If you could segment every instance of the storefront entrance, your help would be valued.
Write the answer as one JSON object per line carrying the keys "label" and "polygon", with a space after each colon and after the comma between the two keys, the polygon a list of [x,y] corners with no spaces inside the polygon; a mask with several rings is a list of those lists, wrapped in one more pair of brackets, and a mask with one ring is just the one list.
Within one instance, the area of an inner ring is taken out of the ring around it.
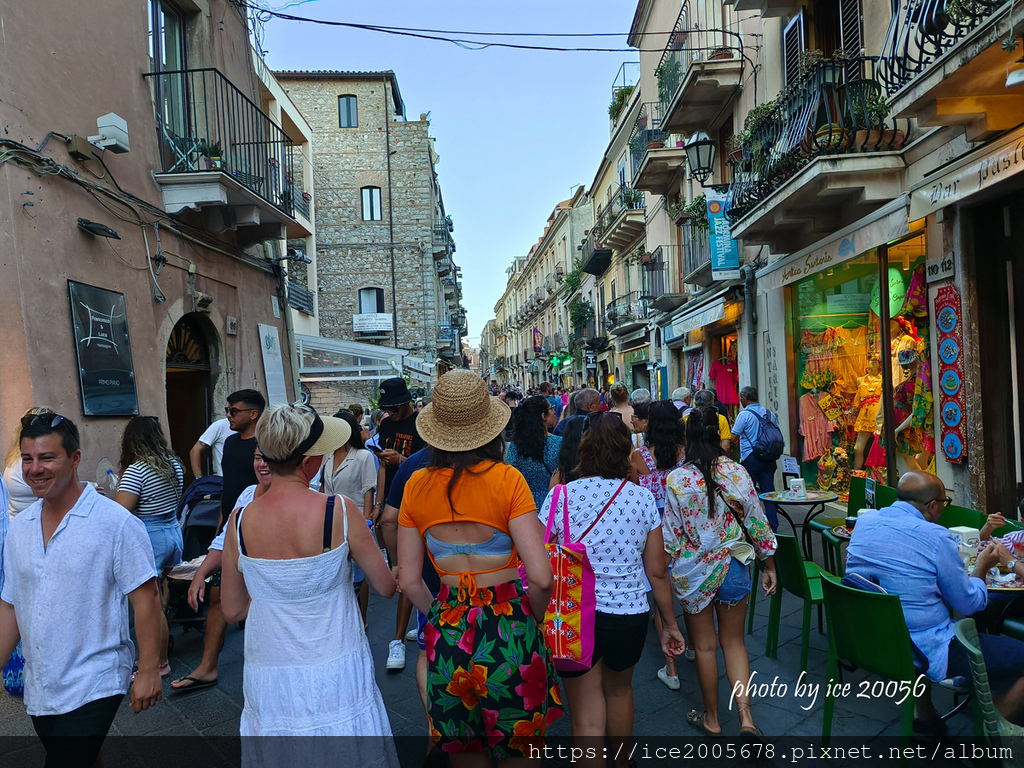
{"label": "storefront entrance", "polygon": [[975,432],[984,445],[985,498],[977,500],[980,508],[1011,516],[1024,495],[1022,465],[1022,436],[1024,432],[1024,403],[1020,386],[1024,378],[1024,350],[1021,346],[1020,330],[1024,327],[1024,192],[1011,197],[986,203],[972,210],[974,237],[974,275],[976,282],[978,332],[981,369],[979,400],[973,403],[968,402],[968,412],[980,415],[984,428]]}
{"label": "storefront entrance", "polygon": [[[181,318],[172,331],[166,350],[166,400],[171,448],[185,465],[185,487],[195,479],[189,460],[189,452],[199,437],[214,419],[211,414],[211,345],[208,340],[214,331],[206,317],[192,313]],[[210,474],[211,453],[205,451],[203,473]]]}

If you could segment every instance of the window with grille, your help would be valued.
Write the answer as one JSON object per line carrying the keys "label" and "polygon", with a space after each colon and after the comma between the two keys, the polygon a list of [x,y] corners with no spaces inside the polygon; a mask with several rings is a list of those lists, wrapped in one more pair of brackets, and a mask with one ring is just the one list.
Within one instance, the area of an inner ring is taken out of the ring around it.
{"label": "window with grille", "polygon": [[362,187],[361,192],[362,220],[366,221],[377,221],[382,220],[381,191],[380,187]]}
{"label": "window with grille", "polygon": [[358,127],[357,104],[357,97],[353,95],[342,95],[338,97],[339,123],[339,128],[353,128]]}

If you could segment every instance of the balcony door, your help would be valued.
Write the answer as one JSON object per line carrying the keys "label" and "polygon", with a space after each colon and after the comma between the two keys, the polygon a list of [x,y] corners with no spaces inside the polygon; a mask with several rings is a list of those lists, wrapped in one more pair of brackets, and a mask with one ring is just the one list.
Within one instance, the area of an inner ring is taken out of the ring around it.
{"label": "balcony door", "polygon": [[[184,15],[171,4],[163,0],[150,0],[148,25],[150,71],[157,73],[175,73],[187,68],[184,38],[185,24]],[[166,131],[172,136],[186,136],[185,93],[185,81],[183,75],[168,74],[153,79],[158,114]]]}

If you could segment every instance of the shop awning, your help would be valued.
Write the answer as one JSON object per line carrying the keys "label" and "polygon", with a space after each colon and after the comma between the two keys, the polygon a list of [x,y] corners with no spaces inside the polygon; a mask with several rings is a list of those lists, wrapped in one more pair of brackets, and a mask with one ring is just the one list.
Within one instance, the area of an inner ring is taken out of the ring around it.
{"label": "shop awning", "polygon": [[683,342],[686,333],[716,322],[725,318],[726,306],[726,295],[731,288],[727,286],[712,293],[702,301],[687,303],[688,311],[673,319],[671,324],[664,326],[663,337],[665,343],[672,346],[677,346]]}
{"label": "shop awning", "polygon": [[403,373],[407,351],[383,346],[296,334],[295,338],[299,361],[300,381],[375,381],[397,376]]}

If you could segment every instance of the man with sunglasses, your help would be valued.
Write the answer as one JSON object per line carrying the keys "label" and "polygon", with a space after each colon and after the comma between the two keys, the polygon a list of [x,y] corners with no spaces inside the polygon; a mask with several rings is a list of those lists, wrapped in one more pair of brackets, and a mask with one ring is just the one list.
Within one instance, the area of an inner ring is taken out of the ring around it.
{"label": "man with sunglasses", "polygon": [[[1001,543],[994,542],[980,552],[972,572],[966,572],[952,533],[937,523],[941,513],[952,501],[939,477],[922,471],[909,471],[900,477],[896,504],[858,519],[848,549],[847,574],[857,574],[879,585],[885,592],[899,595],[911,640],[924,658],[918,671],[934,681],[960,676],[970,677],[967,654],[955,639],[950,610],[969,616],[985,608],[988,598],[984,576],[997,565],[1024,573],[1024,569]],[[1024,644],[1006,636],[979,635],[997,706],[1006,718],[1019,720],[1024,702]],[[918,699],[914,730],[924,736],[940,737],[944,728],[928,697]]]}
{"label": "man with sunglasses", "polygon": [[[397,509],[393,515],[384,515],[385,503],[400,466],[409,457],[426,447],[416,428],[417,411],[413,407],[411,394],[403,378],[395,377],[381,382],[378,406],[387,413],[387,418],[381,422],[378,433],[380,467],[378,471],[377,492],[377,505],[380,515],[381,537],[385,543],[397,540]],[[406,662],[405,644],[413,603],[401,593],[398,602],[395,638],[390,642],[386,668],[393,671],[404,669]],[[388,555],[393,568],[397,566],[396,553],[389,548]],[[410,639],[415,639],[415,633],[409,631]]]}
{"label": "man with sunglasses", "polygon": [[[120,705],[131,684],[131,705],[137,714],[163,698],[158,666],[160,606],[152,548],[143,523],[118,503],[99,495],[91,484],[79,481],[77,472],[81,457],[77,426],[63,416],[49,412],[24,417],[20,443],[23,477],[38,500],[12,520],[4,549],[4,581],[0,599],[0,658],[8,658],[21,638],[26,662],[24,704],[47,754],[46,767],[93,766]],[[133,606],[138,647],[138,672],[131,681],[135,648],[130,637],[128,602]]]}

